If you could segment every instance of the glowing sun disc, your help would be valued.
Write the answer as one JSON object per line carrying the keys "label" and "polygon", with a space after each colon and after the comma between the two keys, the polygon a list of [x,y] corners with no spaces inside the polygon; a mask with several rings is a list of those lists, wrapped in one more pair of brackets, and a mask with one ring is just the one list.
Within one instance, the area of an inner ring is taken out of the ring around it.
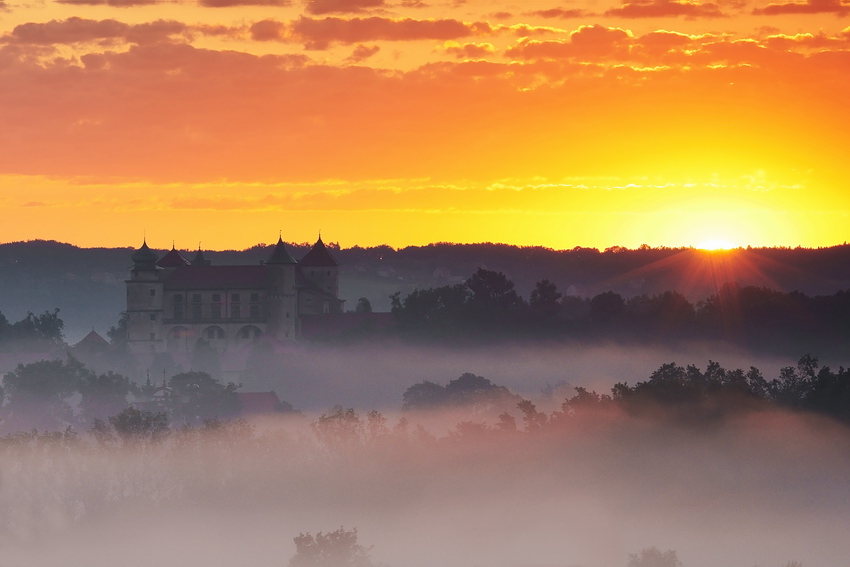
{"label": "glowing sun disc", "polygon": [[699,244],[698,248],[702,250],[714,251],[723,250],[729,250],[735,247],[730,241],[722,239],[709,239],[704,241]]}

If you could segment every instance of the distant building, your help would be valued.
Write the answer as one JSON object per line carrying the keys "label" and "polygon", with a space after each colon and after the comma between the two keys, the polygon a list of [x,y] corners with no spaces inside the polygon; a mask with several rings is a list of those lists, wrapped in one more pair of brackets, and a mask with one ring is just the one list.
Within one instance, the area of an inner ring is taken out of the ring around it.
{"label": "distant building", "polygon": [[133,266],[127,281],[127,340],[131,352],[142,355],[163,353],[184,354],[193,352],[200,346],[219,352],[234,352],[265,334],[280,341],[300,338],[302,317],[342,313],[344,300],[339,299],[339,264],[320,238],[300,262],[292,257],[280,238],[270,257],[258,265],[217,266],[210,263],[199,249],[190,262],[174,248],[161,258],[144,243],[132,256]]}

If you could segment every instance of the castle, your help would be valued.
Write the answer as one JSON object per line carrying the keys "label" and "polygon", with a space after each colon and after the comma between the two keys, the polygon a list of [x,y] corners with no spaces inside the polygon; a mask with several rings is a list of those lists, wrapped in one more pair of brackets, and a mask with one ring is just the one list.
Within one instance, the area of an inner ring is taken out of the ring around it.
{"label": "castle", "polygon": [[339,264],[320,238],[299,262],[293,258],[280,237],[269,259],[257,265],[212,266],[199,249],[190,262],[174,248],[161,258],[144,243],[132,256],[133,266],[126,284],[127,339],[131,352],[139,355],[165,353],[191,353],[202,341],[218,352],[233,351],[264,335],[283,341],[300,337],[302,316],[343,312],[344,300],[339,299]]}

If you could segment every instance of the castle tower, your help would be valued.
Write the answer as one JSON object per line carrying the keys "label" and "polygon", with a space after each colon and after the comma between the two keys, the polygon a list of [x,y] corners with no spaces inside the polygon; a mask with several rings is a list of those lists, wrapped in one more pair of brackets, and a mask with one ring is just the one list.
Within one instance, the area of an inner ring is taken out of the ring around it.
{"label": "castle tower", "polygon": [[299,265],[304,276],[322,291],[336,298],[339,296],[339,263],[333,256],[324,244],[320,235],[317,241],[310,250],[302,259],[299,263]]}
{"label": "castle tower", "polygon": [[271,256],[264,263],[267,270],[268,285],[267,304],[266,308],[268,315],[267,332],[279,339],[292,339],[298,336],[298,308],[296,284],[296,274],[297,262],[288,251],[280,236]]}
{"label": "castle tower", "polygon": [[133,264],[130,274],[130,279],[126,280],[127,302],[127,338],[130,349],[135,353],[145,353],[160,352],[164,349],[165,341],[161,331],[164,289],[157,265],[158,255],[148,247],[145,241],[139,250],[135,251],[131,257]]}

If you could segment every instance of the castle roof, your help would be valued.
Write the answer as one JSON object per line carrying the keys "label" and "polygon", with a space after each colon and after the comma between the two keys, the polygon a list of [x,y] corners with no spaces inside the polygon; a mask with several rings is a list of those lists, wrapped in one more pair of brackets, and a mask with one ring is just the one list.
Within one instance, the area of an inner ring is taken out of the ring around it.
{"label": "castle roof", "polygon": [[131,258],[134,263],[135,269],[148,269],[152,270],[155,269],[158,256],[154,251],[150,249],[144,240],[142,245],[139,250],[135,251],[132,255]]}
{"label": "castle roof", "polygon": [[339,262],[333,257],[324,244],[320,236],[319,238],[308,253],[303,257],[299,264],[302,266],[313,267],[335,267],[339,266]]}
{"label": "castle roof", "polygon": [[297,262],[288,251],[280,236],[278,241],[271,256],[266,260],[265,264],[281,265],[282,264],[297,264]]}
{"label": "castle roof", "polygon": [[173,246],[172,248],[163,258],[156,262],[156,265],[163,268],[171,268],[188,265],[191,263],[181,255]]}
{"label": "castle roof", "polygon": [[173,289],[250,289],[265,288],[267,284],[267,271],[263,265],[231,266],[212,266],[208,265],[202,266],[193,265],[178,267],[165,281],[166,285]]}
{"label": "castle roof", "polygon": [[202,251],[199,247],[194,257],[191,261],[191,265],[196,266],[208,266],[212,263],[205,258]]}

